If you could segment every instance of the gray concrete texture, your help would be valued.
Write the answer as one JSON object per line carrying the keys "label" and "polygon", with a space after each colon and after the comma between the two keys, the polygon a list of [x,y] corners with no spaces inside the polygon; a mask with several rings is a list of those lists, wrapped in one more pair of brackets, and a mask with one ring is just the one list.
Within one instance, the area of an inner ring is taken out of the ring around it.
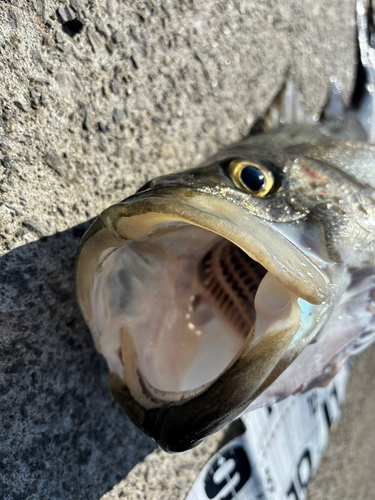
{"label": "gray concrete texture", "polygon": [[[6,0],[0,5],[0,409],[0,498],[15,500],[38,499],[99,499],[108,492],[108,498],[183,499],[198,470],[220,443],[221,433],[193,451],[180,456],[169,456],[155,449],[155,445],[131,424],[107,391],[107,369],[102,358],[95,352],[91,338],[78,310],[73,290],[73,262],[77,246],[89,220],[109,205],[128,196],[149,179],[157,175],[193,166],[217,149],[246,135],[253,120],[266,110],[289,71],[300,85],[310,113],[319,113],[325,101],[329,77],[340,77],[347,98],[352,88],[355,69],[355,25],[353,0],[300,0],[214,1],[169,1],[71,0],[70,4],[47,0]],[[336,467],[334,477],[339,477],[343,470]],[[320,489],[318,478],[312,488]]]}

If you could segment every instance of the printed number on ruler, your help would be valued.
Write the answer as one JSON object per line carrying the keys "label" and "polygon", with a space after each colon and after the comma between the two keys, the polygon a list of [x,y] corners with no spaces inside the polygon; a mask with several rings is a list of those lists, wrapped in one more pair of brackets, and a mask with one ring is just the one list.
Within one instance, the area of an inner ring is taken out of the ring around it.
{"label": "printed number on ruler", "polygon": [[204,484],[205,493],[208,499],[216,499],[220,495],[224,500],[229,500],[235,497],[234,495],[241,490],[246,483],[250,480],[251,474],[251,466],[247,454],[242,446],[232,446],[221,452],[217,459],[213,462],[205,477]]}

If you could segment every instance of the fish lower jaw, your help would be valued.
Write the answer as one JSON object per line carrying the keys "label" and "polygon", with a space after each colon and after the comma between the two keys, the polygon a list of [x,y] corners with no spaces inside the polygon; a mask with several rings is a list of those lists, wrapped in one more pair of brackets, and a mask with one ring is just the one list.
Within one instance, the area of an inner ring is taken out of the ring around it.
{"label": "fish lower jaw", "polygon": [[[279,331],[283,331],[286,324],[290,328],[297,329],[300,316],[300,309],[297,296],[288,291],[272,274],[266,273],[258,287],[254,302],[255,312],[255,319],[247,335],[241,336],[238,331],[232,331],[232,335],[228,339],[228,322],[225,330],[221,329],[221,335],[218,335],[218,327],[222,326],[223,317],[211,321],[204,333],[206,337],[197,352],[183,372],[178,368],[185,362],[176,356],[175,364],[165,363],[165,359],[160,353],[148,358],[148,367],[139,359],[132,335],[126,327],[118,325],[121,346],[117,351],[121,358],[121,368],[117,368],[117,373],[128,387],[135,400],[145,409],[157,408],[167,404],[177,404],[182,403],[201,394],[235,364],[240,357],[251,350],[260,340],[269,337],[277,337]],[[112,352],[111,359],[115,357]]]}

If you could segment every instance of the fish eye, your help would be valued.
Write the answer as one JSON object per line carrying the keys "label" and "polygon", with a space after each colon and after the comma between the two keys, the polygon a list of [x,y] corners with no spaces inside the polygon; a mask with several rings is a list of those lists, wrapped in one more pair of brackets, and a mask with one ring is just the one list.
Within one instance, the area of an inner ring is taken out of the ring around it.
{"label": "fish eye", "polygon": [[240,159],[236,159],[231,162],[228,168],[228,172],[236,187],[257,197],[264,197],[269,193],[274,185],[275,181],[273,174],[268,168],[255,162]]}

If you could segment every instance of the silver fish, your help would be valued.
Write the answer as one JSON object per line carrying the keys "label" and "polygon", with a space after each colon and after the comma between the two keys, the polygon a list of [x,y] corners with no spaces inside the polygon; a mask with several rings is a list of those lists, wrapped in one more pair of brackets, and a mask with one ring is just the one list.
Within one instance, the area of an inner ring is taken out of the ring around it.
{"label": "silver fish", "polygon": [[146,184],[133,196],[105,210],[95,221],[82,239],[76,259],[76,286],[78,301],[97,348],[106,357],[110,370],[109,388],[134,423],[167,451],[176,452],[190,448],[247,410],[273,403],[292,394],[328,383],[349,356],[361,350],[374,340],[375,282],[375,110],[374,96],[375,52],[371,47],[366,2],[358,0],[356,4],[361,61],[366,77],[361,96],[356,92],[357,107],[344,108],[339,83],[331,81],[331,96],[320,122],[309,121],[303,112],[302,99],[295,85],[287,83],[265,117],[256,123],[248,139],[224,149],[197,168],[158,178]]}

